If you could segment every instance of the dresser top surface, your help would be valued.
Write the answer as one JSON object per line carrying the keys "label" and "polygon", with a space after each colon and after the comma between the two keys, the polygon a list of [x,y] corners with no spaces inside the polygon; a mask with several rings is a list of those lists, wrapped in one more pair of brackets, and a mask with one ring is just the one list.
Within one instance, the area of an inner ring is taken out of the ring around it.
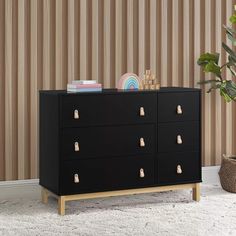
{"label": "dresser top surface", "polygon": [[112,89],[103,89],[102,91],[94,92],[68,92],[65,90],[40,90],[40,93],[55,95],[79,95],[98,94],[109,94],[134,93],[161,93],[180,92],[198,92],[201,90],[197,88],[193,88],[175,87],[161,87],[161,89],[159,90],[119,90],[114,88]]}

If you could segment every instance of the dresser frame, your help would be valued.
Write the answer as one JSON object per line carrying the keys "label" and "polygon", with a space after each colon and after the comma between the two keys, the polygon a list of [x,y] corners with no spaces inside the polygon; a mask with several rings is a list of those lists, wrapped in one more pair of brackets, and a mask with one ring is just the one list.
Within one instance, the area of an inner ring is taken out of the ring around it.
{"label": "dresser frame", "polygon": [[[116,189],[107,191],[97,191],[86,193],[75,193],[77,194],[70,193],[68,194],[60,190],[59,189],[59,177],[58,179],[59,171],[59,157],[56,163],[52,162],[54,157],[60,154],[58,152],[54,153],[50,148],[47,152],[47,157],[51,161],[49,164],[55,168],[52,169],[48,168],[44,165],[43,167],[45,172],[41,172],[40,181],[43,176],[44,178],[41,184],[42,188],[41,195],[43,204],[47,204],[48,200],[48,197],[55,197],[58,201],[58,213],[61,215],[65,215],[65,209],[67,201],[72,201],[86,199],[90,199],[108,197],[123,196],[127,195],[140,194],[160,192],[176,190],[187,189],[192,189],[192,199],[195,201],[200,201],[200,191],[201,173],[200,173],[199,177],[191,181],[187,179],[185,182],[179,183],[171,180],[165,183],[160,183],[154,186],[151,183],[148,187],[143,186],[131,188]],[[46,110],[43,110],[43,113],[47,112],[48,107],[52,108],[53,115],[49,121],[53,131],[57,130],[60,121],[59,120],[58,112],[61,108],[58,102],[58,95],[64,95],[67,93],[64,91],[42,91],[43,94],[50,94],[50,100],[48,100],[51,106],[48,106]],[[184,93],[189,91],[194,92],[199,92],[201,91],[196,89],[176,88],[171,88],[167,90],[179,93],[182,92]],[[199,144],[199,166],[196,167],[201,171],[201,141]],[[52,144],[54,148],[59,144],[50,136],[51,140],[53,140]],[[112,90],[105,90],[104,92],[109,94],[113,94],[115,92]],[[201,111],[199,110],[198,118],[200,123],[201,115]],[[201,137],[201,127],[199,127],[199,137]],[[199,107],[201,107],[201,101],[199,96]],[[58,131],[54,136],[61,135]],[[148,93],[148,91],[144,91],[140,93]],[[154,91],[158,93],[160,91]],[[89,94],[85,95],[89,97]],[[50,176],[53,178],[48,178]]]}

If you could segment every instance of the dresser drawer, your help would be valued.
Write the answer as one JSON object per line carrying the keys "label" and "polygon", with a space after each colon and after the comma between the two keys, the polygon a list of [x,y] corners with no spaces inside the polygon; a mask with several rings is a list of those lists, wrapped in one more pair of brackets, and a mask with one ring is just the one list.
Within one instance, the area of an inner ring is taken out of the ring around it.
{"label": "dresser drawer", "polygon": [[154,162],[153,158],[149,157],[129,157],[125,156],[127,157],[122,159],[116,158],[104,159],[96,160],[98,159],[90,160],[70,161],[64,162],[61,167],[60,178],[61,183],[60,186],[61,187],[60,191],[62,195],[89,192],[105,191],[136,187],[147,186],[154,184]]}
{"label": "dresser drawer", "polygon": [[63,129],[62,134],[62,141],[61,145],[62,151],[62,157],[65,159],[97,158],[114,156],[121,155],[139,155],[151,153],[155,153],[155,125],[149,124],[144,125],[122,126],[95,127],[91,127],[69,128]]}
{"label": "dresser drawer", "polygon": [[143,123],[156,122],[157,104],[157,95],[154,93],[147,94],[137,93],[124,93],[120,94],[118,93],[114,95],[112,94],[105,94],[87,95],[79,94],[81,95],[63,96],[61,98],[61,123],[63,127],[72,127],[102,125],[124,124]]}
{"label": "dresser drawer", "polygon": [[199,128],[199,123],[197,122],[192,121],[188,122],[182,122],[166,123],[162,123],[158,125],[158,152],[176,152],[191,151],[195,151],[199,150],[200,145]]}
{"label": "dresser drawer", "polygon": [[162,93],[158,94],[158,122],[165,122],[182,121],[199,120],[200,118],[199,104],[200,102],[200,93],[198,92],[185,92],[181,93]]}
{"label": "dresser drawer", "polygon": [[200,156],[198,152],[188,152],[186,153],[163,153],[158,155],[158,169],[157,174],[158,184],[174,184],[192,182],[200,182],[201,180],[201,171]]}

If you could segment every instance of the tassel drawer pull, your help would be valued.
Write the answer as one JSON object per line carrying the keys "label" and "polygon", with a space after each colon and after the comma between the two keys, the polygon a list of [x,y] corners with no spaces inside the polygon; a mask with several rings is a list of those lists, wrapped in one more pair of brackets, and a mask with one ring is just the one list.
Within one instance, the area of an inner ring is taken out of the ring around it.
{"label": "tassel drawer pull", "polygon": [[181,105],[178,105],[177,108],[177,114],[183,114],[182,108]]}
{"label": "tassel drawer pull", "polygon": [[78,174],[74,174],[74,183],[79,183],[79,175]]}
{"label": "tassel drawer pull", "polygon": [[79,119],[79,112],[76,108],[76,110],[74,110],[74,119]]}
{"label": "tassel drawer pull", "polygon": [[182,174],[182,170],[181,165],[177,165],[177,174]]}
{"label": "tassel drawer pull", "polygon": [[74,144],[74,149],[77,153],[79,150],[79,144],[80,143],[76,142]]}
{"label": "tassel drawer pull", "polygon": [[140,107],[140,116],[145,116],[145,114],[144,107]]}
{"label": "tassel drawer pull", "polygon": [[177,144],[182,144],[183,143],[181,135],[177,135]]}
{"label": "tassel drawer pull", "polygon": [[142,167],[140,170],[140,178],[144,178],[145,176],[144,169]]}
{"label": "tassel drawer pull", "polygon": [[145,147],[145,145],[144,138],[140,138],[140,147]]}

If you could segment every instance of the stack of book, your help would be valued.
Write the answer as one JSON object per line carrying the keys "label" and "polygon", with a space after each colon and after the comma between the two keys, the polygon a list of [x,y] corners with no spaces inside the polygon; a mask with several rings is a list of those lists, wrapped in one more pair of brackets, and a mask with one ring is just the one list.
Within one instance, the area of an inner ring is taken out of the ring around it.
{"label": "stack of book", "polygon": [[71,84],[67,84],[67,92],[87,92],[102,91],[102,85],[96,82],[96,80],[73,80]]}

